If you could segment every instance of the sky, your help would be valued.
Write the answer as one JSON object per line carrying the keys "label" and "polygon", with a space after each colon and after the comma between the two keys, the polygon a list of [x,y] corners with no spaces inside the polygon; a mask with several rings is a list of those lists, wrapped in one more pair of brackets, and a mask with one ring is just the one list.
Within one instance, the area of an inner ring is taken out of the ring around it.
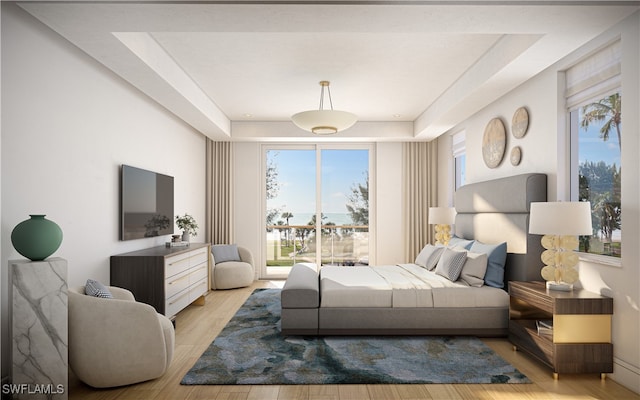
{"label": "sky", "polygon": [[[587,130],[580,128],[579,133],[579,163],[581,164],[587,161],[597,162],[602,160],[609,165],[616,164],[619,168],[621,165],[621,157],[617,133],[614,129],[609,133],[609,137],[607,141],[603,141],[600,137],[600,127],[603,125],[597,122],[590,125]],[[625,135],[622,131],[621,135]]]}
{"label": "sky", "polygon": [[[288,211],[294,214],[306,214],[315,212],[316,198],[316,150],[278,150],[268,152],[268,158],[273,160],[277,166],[278,180],[281,184],[277,198],[268,201],[267,208],[280,207],[282,212]],[[358,183],[365,184],[368,168],[368,150],[322,150],[321,153],[322,189],[322,213],[348,213],[345,205],[354,185]]]}

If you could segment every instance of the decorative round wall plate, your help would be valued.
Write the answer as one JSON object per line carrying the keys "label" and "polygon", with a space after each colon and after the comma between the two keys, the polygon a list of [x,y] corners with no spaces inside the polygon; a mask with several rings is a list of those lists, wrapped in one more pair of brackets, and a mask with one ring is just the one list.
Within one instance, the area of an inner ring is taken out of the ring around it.
{"label": "decorative round wall plate", "polygon": [[521,149],[518,145],[511,150],[510,157],[510,161],[513,166],[516,166],[520,164],[522,152],[521,154]]}
{"label": "decorative round wall plate", "polygon": [[515,112],[512,118],[512,123],[511,127],[512,133],[515,138],[520,138],[524,137],[527,131],[529,122],[529,117],[527,109],[524,107],[519,107]]}
{"label": "decorative round wall plate", "polygon": [[482,147],[483,158],[486,165],[490,168],[496,168],[501,162],[504,156],[506,145],[506,136],[504,124],[499,118],[493,118],[486,126],[483,138]]}

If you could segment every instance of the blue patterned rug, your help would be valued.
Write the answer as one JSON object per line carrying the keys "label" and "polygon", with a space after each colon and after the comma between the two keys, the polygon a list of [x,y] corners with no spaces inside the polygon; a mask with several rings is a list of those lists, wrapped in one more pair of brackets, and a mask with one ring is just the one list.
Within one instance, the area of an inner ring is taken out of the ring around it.
{"label": "blue patterned rug", "polygon": [[280,331],[280,289],[257,289],[249,298],[182,380],[182,385],[265,384],[386,384],[409,383],[532,383],[529,379],[475,337],[395,336],[323,337],[281,336]]}

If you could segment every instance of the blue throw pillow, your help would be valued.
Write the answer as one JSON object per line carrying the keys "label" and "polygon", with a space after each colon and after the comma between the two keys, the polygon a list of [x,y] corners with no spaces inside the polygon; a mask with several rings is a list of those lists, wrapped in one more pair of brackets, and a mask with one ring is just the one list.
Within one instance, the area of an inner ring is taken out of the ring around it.
{"label": "blue throw pillow", "polygon": [[470,251],[476,253],[482,253],[487,254],[487,268],[484,280],[486,285],[498,288],[504,288],[504,270],[507,254],[507,246],[506,242],[495,245],[486,244],[476,241],[471,247]]}
{"label": "blue throw pillow", "polygon": [[473,240],[469,240],[455,236],[454,236],[449,240],[448,247],[455,247],[457,246],[462,247],[467,250],[469,250],[475,241]]}
{"label": "blue throw pillow", "polygon": [[211,249],[214,259],[216,264],[229,261],[241,261],[239,254],[238,249],[236,244],[232,244],[228,245],[213,245]]}
{"label": "blue throw pillow", "polygon": [[91,279],[87,279],[85,287],[85,294],[88,295],[101,298],[113,298],[112,294],[106,286],[99,282]]}

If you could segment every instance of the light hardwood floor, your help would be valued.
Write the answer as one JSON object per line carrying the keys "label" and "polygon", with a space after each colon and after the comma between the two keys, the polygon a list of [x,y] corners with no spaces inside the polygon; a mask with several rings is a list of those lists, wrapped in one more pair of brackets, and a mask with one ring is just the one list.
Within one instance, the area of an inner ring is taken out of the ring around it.
{"label": "light hardwood floor", "polygon": [[613,399],[640,399],[638,395],[609,379],[601,381],[598,374],[580,375],[561,375],[559,380],[553,380],[550,370],[521,353],[512,350],[512,346],[505,338],[485,339],[485,343],[532,380],[533,384],[490,384],[372,385],[292,385],[270,386],[184,386],[179,384],[182,378],[256,287],[280,287],[282,282],[258,281],[252,287],[233,290],[209,292],[204,306],[191,305],[177,316],[176,343],[174,358],[168,374],[156,380],[120,388],[95,390],[70,377],[69,400],[126,400],[133,399],[156,400],[225,400],[230,399],[279,400],[290,399],[305,400],[442,399],[485,399],[489,400],[512,399]]}

